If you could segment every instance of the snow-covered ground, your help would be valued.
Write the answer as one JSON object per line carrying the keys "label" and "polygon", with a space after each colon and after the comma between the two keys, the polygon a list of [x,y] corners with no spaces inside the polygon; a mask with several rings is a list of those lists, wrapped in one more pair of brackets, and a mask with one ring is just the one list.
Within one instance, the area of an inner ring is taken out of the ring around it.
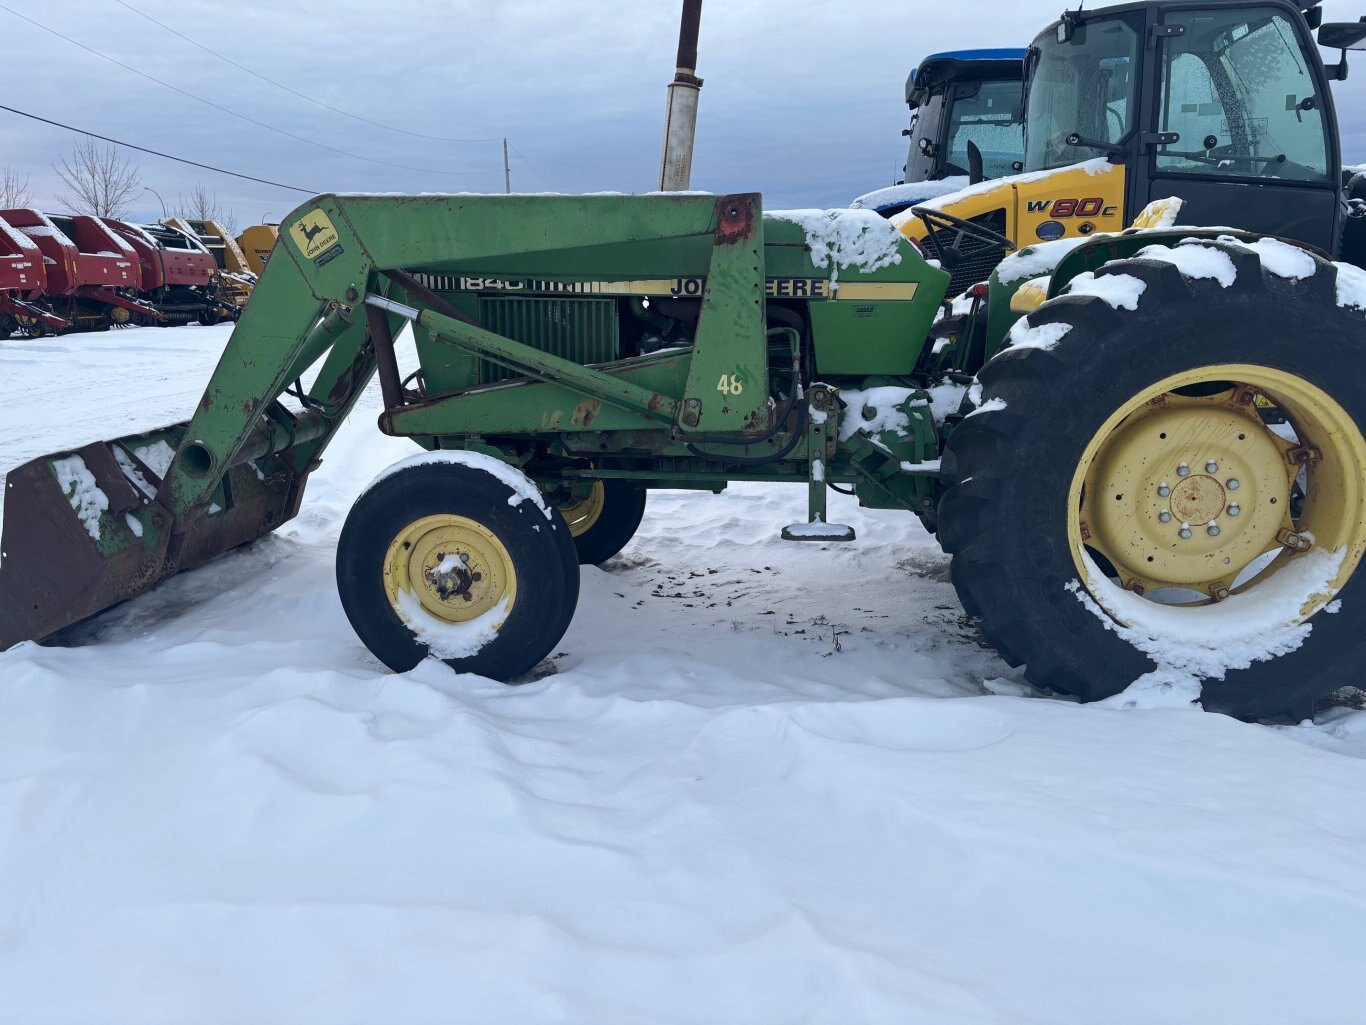
{"label": "snow-covered ground", "polygon": [[[658,492],[637,540],[605,569],[586,569],[580,610],[546,677],[512,688],[427,663],[403,677],[386,673],[353,636],[334,592],[331,557],[341,520],[360,486],[412,448],[373,429],[374,397],[344,429],[312,483],[300,518],[273,537],[103,616],[65,648],[24,645],[0,656],[0,1023],[533,1023],[546,1022],[1341,1023],[1363,1021],[1358,955],[1366,935],[1366,714],[1338,710],[1317,726],[1270,730],[1189,709],[1092,708],[1035,693],[979,642],[947,583],[947,561],[909,516],[864,512],[834,495],[831,516],[858,528],[853,546],[781,543],[777,529],[802,515],[802,494],[742,485],[721,496]],[[0,343],[0,469],[45,451],[181,419],[193,406],[229,329],[195,327]]]}

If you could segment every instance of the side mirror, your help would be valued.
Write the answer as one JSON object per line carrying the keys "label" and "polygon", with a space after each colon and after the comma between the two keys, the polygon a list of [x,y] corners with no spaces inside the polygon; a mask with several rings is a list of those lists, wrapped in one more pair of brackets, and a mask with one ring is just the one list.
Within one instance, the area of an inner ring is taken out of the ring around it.
{"label": "side mirror", "polygon": [[1321,26],[1318,35],[1319,45],[1328,48],[1344,50],[1350,49],[1359,50],[1366,49],[1366,23],[1329,23]]}

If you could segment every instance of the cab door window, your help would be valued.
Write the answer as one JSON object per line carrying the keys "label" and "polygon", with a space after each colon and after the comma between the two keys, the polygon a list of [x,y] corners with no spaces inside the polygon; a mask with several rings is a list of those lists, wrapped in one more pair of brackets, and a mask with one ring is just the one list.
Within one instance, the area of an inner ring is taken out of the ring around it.
{"label": "cab door window", "polygon": [[1155,160],[1158,172],[1329,182],[1328,147],[1322,97],[1293,25],[1281,15],[1263,8],[1231,8],[1222,10],[1174,12],[1166,16],[1166,25],[1176,27],[1180,33],[1164,37],[1158,132],[1177,134],[1178,140],[1160,147]]}

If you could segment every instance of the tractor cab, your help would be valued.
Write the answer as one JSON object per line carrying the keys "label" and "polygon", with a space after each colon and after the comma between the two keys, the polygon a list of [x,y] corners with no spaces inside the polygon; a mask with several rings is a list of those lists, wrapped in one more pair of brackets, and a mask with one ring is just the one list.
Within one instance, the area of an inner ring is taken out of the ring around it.
{"label": "tractor cab", "polygon": [[967,176],[976,180],[1002,177],[1018,171],[1023,145],[1021,90],[1022,63],[1025,51],[1018,49],[984,49],[939,53],[926,58],[908,77],[905,100],[913,113],[905,182],[937,181],[950,176]]}
{"label": "tractor cab", "polygon": [[905,100],[912,113],[911,126],[902,133],[911,139],[902,182],[859,196],[852,204],[890,217],[922,201],[957,190],[968,184],[1019,172],[1023,146],[1022,70],[1025,49],[979,49],[938,53],[926,58],[912,71],[906,83]]}
{"label": "tractor cab", "polygon": [[[1182,217],[1191,223],[1227,225],[1296,239],[1338,253],[1344,226],[1340,143],[1329,82],[1345,76],[1345,62],[1325,67],[1312,33],[1322,22],[1317,4],[1274,0],[1206,0],[1190,2],[1131,3],[1095,11],[1070,11],[1034,39],[1026,58],[1026,141],[1023,165],[1026,172],[1048,171],[1099,159],[1113,166],[1092,171],[1091,189],[1105,204],[1132,215],[1153,200],[1175,195],[1185,201]],[[1052,210],[1043,236],[1085,233],[1073,206]],[[1323,45],[1354,47],[1366,25],[1323,26]]]}

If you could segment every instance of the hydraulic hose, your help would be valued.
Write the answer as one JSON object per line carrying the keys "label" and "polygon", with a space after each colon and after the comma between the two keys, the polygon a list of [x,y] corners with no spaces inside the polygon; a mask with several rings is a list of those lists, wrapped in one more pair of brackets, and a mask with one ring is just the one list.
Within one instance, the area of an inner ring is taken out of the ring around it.
{"label": "hydraulic hose", "polygon": [[[793,451],[805,436],[805,431],[801,429],[793,430],[792,436],[782,448],[770,454],[762,456],[747,456],[707,452],[699,449],[690,443],[685,446],[688,452],[698,457],[729,464],[754,466],[762,465],[781,460]],[[807,414],[807,403],[804,398],[796,402],[800,422],[804,424]],[[746,444],[753,444],[771,437],[776,433],[776,427],[762,438],[752,440]],[[790,401],[787,408],[790,413],[792,405]],[[779,424],[786,421],[785,417]]]}

